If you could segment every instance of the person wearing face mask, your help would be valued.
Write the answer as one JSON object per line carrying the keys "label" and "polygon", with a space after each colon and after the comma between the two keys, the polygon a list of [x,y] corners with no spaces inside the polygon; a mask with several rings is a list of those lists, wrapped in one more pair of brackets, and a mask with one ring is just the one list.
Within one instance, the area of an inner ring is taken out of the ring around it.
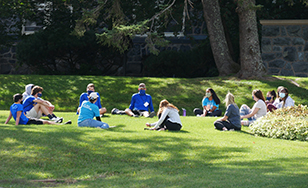
{"label": "person wearing face mask", "polygon": [[[259,90],[254,90],[252,93],[252,99],[256,102],[251,110],[246,104],[243,104],[240,109],[241,120],[241,124],[247,126],[248,126],[256,120],[261,117],[265,116],[267,113],[267,108],[266,106],[264,97],[261,91]],[[247,121],[242,119],[247,118],[249,120]]]}
{"label": "person wearing face mask", "polygon": [[[125,111],[122,111],[116,108],[112,109],[111,113],[114,114],[124,114],[124,113],[132,117],[138,117],[140,116],[149,117],[151,118],[155,116],[154,107],[153,108],[152,97],[148,94],[146,94],[146,87],[144,83],[140,83],[138,88],[139,92],[132,95],[131,102],[129,108],[125,109]],[[149,112],[150,110],[150,114]]]}
{"label": "person wearing face mask", "polygon": [[196,116],[204,116],[202,117],[209,116],[221,116],[222,112],[219,108],[220,100],[213,89],[212,88],[208,88],[206,91],[205,95],[202,101],[202,104],[203,110],[199,109],[200,108],[195,108],[193,111]]}
{"label": "person wearing face mask", "polygon": [[[81,106],[83,102],[84,101],[88,101],[89,99],[88,100],[89,95],[93,92],[95,92],[95,87],[93,83],[89,83],[91,84],[88,84],[86,90],[88,92],[80,94],[79,107],[77,109],[77,114],[79,114]],[[100,97],[99,93],[96,92],[98,96],[98,98],[94,104],[98,106],[101,117],[102,116],[107,112],[107,109],[101,105]]]}
{"label": "person wearing face mask", "polygon": [[281,108],[294,106],[294,100],[289,96],[289,92],[287,88],[280,86],[280,89],[278,91],[279,98],[277,98],[273,104],[277,109]]}
{"label": "person wearing face mask", "polygon": [[38,119],[43,116],[42,115],[43,113],[51,120],[56,122],[57,123],[62,123],[63,119],[62,117],[60,118],[57,117],[54,113],[50,113],[48,109],[50,105],[49,104],[48,102],[40,98],[41,97],[42,97],[43,88],[39,86],[36,86],[32,88],[31,95],[26,98],[23,102],[23,111],[26,115],[27,116],[31,118],[36,118]]}
{"label": "person wearing face mask", "polygon": [[276,93],[273,89],[271,92],[270,90],[267,94],[266,100],[265,102],[267,106],[267,111],[273,112],[272,111],[277,109],[273,104],[276,98]]}

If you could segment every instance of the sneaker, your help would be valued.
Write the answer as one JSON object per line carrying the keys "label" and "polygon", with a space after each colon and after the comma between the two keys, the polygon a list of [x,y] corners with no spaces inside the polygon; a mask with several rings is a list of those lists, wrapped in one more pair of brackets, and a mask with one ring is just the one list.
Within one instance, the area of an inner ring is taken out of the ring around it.
{"label": "sneaker", "polygon": [[111,110],[111,114],[117,114],[117,113],[119,110],[120,109],[114,108]]}
{"label": "sneaker", "polygon": [[56,122],[54,123],[62,123],[63,122],[63,118],[61,117],[62,118],[57,117],[53,117],[53,118],[49,120]]}
{"label": "sneaker", "polygon": [[70,120],[64,123],[65,124],[72,124],[72,121]]}
{"label": "sneaker", "polygon": [[148,117],[151,118],[153,118],[155,116],[155,112],[154,111],[150,113]]}
{"label": "sneaker", "polygon": [[140,116],[135,114],[133,115],[131,116],[133,117],[138,117]]}

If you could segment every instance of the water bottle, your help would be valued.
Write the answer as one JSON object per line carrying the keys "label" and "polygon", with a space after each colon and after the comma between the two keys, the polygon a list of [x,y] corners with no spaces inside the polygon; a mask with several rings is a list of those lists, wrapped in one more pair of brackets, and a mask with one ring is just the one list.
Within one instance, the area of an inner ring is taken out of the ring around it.
{"label": "water bottle", "polygon": [[183,116],[186,116],[186,109],[184,108],[182,108],[183,112]]}

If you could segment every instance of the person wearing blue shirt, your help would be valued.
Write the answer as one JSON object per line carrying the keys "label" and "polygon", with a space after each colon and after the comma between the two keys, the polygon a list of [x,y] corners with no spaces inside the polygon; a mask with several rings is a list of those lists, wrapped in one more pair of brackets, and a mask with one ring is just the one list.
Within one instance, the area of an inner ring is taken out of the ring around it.
{"label": "person wearing blue shirt", "polygon": [[203,110],[199,109],[200,108],[195,108],[193,111],[196,116],[221,116],[222,112],[219,108],[220,100],[213,89],[212,88],[208,88],[206,91],[205,96],[202,101],[202,104]]}
{"label": "person wearing blue shirt", "polygon": [[[83,93],[80,95],[79,106],[77,110],[77,115],[80,111],[80,108],[83,102],[84,101],[88,101],[89,99],[88,100],[89,95],[93,92],[95,92],[95,87],[93,83],[89,83],[91,84],[88,84],[86,90],[88,91],[85,93]],[[94,104],[98,106],[100,114],[100,115],[104,115],[107,111],[107,109],[101,105],[100,97],[99,93],[96,92],[98,96],[98,98],[96,102]]]}
{"label": "person wearing blue shirt", "polygon": [[24,124],[24,125],[31,124],[38,124],[36,125],[43,124],[56,124],[56,123],[52,121],[42,120],[43,119],[29,118],[25,116],[23,109],[23,105],[21,104],[23,100],[23,95],[18,93],[13,96],[14,103],[11,105],[10,109],[10,113],[6,121],[5,122],[6,125],[10,120],[13,117],[15,121],[15,125]]}
{"label": "person wearing blue shirt", "polygon": [[26,98],[23,102],[23,106],[25,114],[29,117],[34,118],[38,118],[42,117],[43,113],[51,120],[56,122],[57,123],[62,123],[63,119],[62,117],[60,118],[57,117],[54,113],[50,113],[48,109],[50,107],[49,103],[44,100],[40,98],[42,96],[43,88],[39,86],[34,86],[31,92],[31,95]]}
{"label": "person wearing blue shirt", "polygon": [[214,124],[215,128],[218,130],[226,131],[229,130],[241,130],[241,124],[240,113],[239,109],[234,100],[234,98],[233,94],[229,93],[226,96],[225,100],[226,106],[226,111],[224,117],[215,121]]}
{"label": "person wearing blue shirt", "polygon": [[[90,100],[86,101],[83,101],[80,108],[80,112],[78,118],[78,126],[81,127],[92,127],[104,129],[108,129],[109,127],[109,125],[107,123],[101,122],[99,109],[97,105],[95,103],[98,99],[99,96],[98,96],[97,92],[93,92],[89,95],[88,99]],[[96,116],[96,120],[92,119]]]}

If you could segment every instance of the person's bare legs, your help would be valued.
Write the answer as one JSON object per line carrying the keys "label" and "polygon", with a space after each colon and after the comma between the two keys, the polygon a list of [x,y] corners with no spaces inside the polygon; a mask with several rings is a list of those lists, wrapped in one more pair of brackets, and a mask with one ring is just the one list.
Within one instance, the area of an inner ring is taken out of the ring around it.
{"label": "person's bare legs", "polygon": [[105,112],[106,114],[107,110],[105,107],[103,107],[99,109],[100,114],[103,115],[104,115]]}
{"label": "person's bare legs", "polygon": [[125,108],[125,113],[130,116],[134,116],[135,115],[128,107],[126,110]]}
{"label": "person's bare legs", "polygon": [[43,122],[43,124],[58,124],[54,122],[53,121],[43,120],[42,120]]}
{"label": "person's bare legs", "polygon": [[44,106],[40,104],[36,104],[33,108],[35,109],[38,114],[40,110],[42,112],[46,115],[49,115],[50,114],[47,108]]}

